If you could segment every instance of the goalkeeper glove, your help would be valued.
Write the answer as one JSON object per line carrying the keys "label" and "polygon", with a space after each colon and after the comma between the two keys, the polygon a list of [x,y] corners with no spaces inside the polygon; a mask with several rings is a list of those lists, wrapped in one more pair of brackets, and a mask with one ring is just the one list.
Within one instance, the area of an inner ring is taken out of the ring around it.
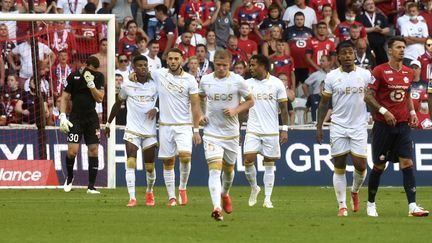
{"label": "goalkeeper glove", "polygon": [[69,127],[73,127],[73,125],[67,118],[65,113],[61,113],[59,117],[60,121],[60,131],[64,133],[68,133],[69,131]]}
{"label": "goalkeeper glove", "polygon": [[84,78],[87,83],[87,87],[91,89],[95,88],[94,79],[94,75],[92,75],[90,71],[86,71],[85,73],[84,71]]}

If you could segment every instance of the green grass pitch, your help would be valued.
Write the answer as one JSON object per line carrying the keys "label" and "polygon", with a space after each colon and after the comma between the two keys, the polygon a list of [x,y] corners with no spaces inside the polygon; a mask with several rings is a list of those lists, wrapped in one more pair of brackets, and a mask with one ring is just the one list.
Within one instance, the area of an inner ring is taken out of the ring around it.
{"label": "green grass pitch", "polygon": [[[144,188],[140,187],[137,191],[138,206],[134,208],[127,208],[128,195],[125,187],[112,190],[101,190],[102,195],[87,195],[84,189],[75,189],[69,193],[64,193],[61,189],[53,190],[0,190],[0,242],[343,242],[347,243],[358,242],[432,242],[432,216],[423,218],[407,217],[407,205],[403,188],[380,188],[377,199],[379,218],[368,218],[365,213],[366,189],[361,190],[361,211],[357,213],[350,212],[347,218],[337,218],[337,206],[332,188],[310,187],[275,187],[273,194],[274,209],[262,209],[263,189],[259,197],[259,202],[253,207],[248,207],[249,187],[233,187],[231,193],[234,211],[231,215],[224,214],[225,220],[217,223],[210,216],[212,208],[209,193],[207,187],[190,187],[188,191],[189,205],[169,208],[165,205],[167,201],[165,187],[155,187],[156,207],[145,207]],[[432,210],[432,187],[420,187],[417,194],[418,202],[427,209]]]}

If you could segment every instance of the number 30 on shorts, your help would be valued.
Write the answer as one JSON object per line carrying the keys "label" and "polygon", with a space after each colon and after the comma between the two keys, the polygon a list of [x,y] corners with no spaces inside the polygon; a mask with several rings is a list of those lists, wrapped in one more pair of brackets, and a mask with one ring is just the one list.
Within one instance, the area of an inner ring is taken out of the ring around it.
{"label": "number 30 on shorts", "polygon": [[390,94],[390,96],[389,94],[391,100],[395,102],[402,102],[404,99],[405,95],[405,91],[403,90],[393,90]]}
{"label": "number 30 on shorts", "polygon": [[67,141],[69,142],[73,142],[77,143],[79,140],[79,135],[77,134],[69,133],[68,138],[67,136]]}

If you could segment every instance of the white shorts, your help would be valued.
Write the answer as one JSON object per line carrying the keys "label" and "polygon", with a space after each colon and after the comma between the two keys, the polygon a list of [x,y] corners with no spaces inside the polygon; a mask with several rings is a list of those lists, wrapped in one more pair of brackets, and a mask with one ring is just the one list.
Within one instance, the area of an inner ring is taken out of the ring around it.
{"label": "white shorts", "polygon": [[354,128],[346,128],[336,124],[331,124],[330,131],[330,137],[331,153],[332,157],[336,157],[345,154],[350,153],[358,157],[367,158],[367,139],[368,135],[366,126],[361,127],[353,129]]}
{"label": "white shorts", "polygon": [[258,153],[265,157],[276,160],[280,159],[280,153],[279,136],[258,136],[254,134],[250,133],[246,133],[245,137],[244,146],[243,151],[244,149],[244,154]]}
{"label": "white shorts", "polygon": [[204,143],[204,147],[205,155],[207,161],[222,160],[229,164],[235,164],[237,157],[239,144],[239,140],[238,138],[226,140],[219,139],[207,136],[204,135],[203,139]]}
{"label": "white shorts", "polygon": [[157,141],[156,136],[144,136],[137,134],[132,133],[125,130],[123,140],[127,141],[133,144],[139,148],[141,147],[144,150],[151,147],[155,145],[157,145]]}
{"label": "white shorts", "polygon": [[191,125],[172,126],[160,125],[159,128],[159,144],[160,144],[158,157],[161,159],[167,158],[171,158],[177,155],[181,152],[192,153],[192,140],[193,134]]}

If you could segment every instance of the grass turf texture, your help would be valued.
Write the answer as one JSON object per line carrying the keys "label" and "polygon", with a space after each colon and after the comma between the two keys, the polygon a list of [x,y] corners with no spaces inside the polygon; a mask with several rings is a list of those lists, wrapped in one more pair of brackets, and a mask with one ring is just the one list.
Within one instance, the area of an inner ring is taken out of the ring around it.
{"label": "grass turf texture", "polygon": [[[275,187],[272,199],[275,209],[262,208],[264,194],[262,190],[258,198],[258,203],[253,207],[248,207],[249,187],[234,187],[231,192],[234,210],[231,215],[224,214],[224,221],[216,222],[210,216],[212,209],[209,193],[207,187],[192,187],[188,188],[189,205],[168,208],[165,187],[155,187],[156,207],[145,207],[145,190],[141,186],[137,191],[138,207],[127,208],[128,195],[126,187],[113,190],[101,190],[101,195],[87,195],[84,189],[75,189],[69,193],[65,193],[61,190],[0,190],[0,242],[345,242],[349,240],[359,242],[431,242],[432,216],[423,218],[407,217],[408,209],[403,188],[380,188],[377,199],[379,218],[366,217],[365,209],[367,196],[367,189],[361,190],[361,211],[353,214],[349,209],[349,216],[345,218],[337,218],[337,205],[332,188],[307,187]],[[432,187],[418,188],[418,201],[428,209],[432,209]],[[348,200],[349,204],[349,191],[347,191]]]}

